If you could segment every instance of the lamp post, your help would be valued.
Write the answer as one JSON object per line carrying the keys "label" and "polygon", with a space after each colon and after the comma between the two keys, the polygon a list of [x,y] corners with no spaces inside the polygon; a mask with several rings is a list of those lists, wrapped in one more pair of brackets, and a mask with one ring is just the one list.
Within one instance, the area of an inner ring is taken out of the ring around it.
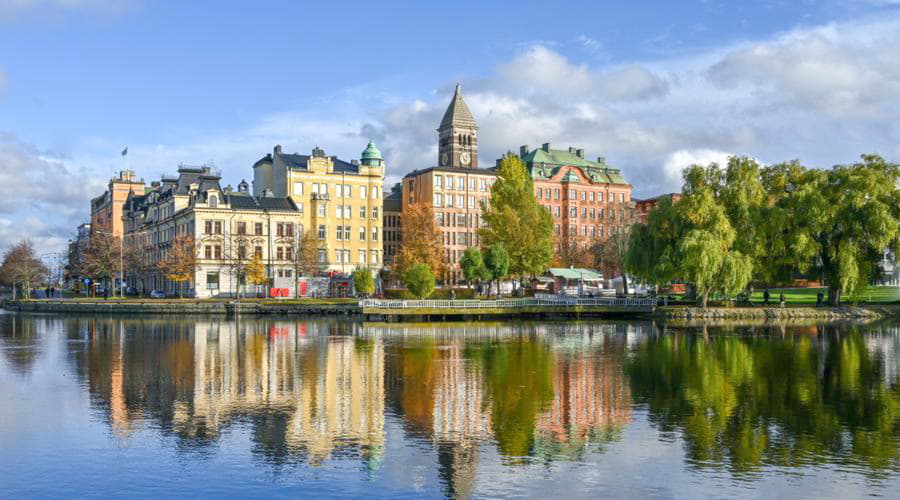
{"label": "lamp post", "polygon": [[[123,241],[123,237],[119,237],[119,294],[120,298],[124,298],[124,273],[123,254],[124,250]],[[108,235],[113,237],[117,236],[114,233],[100,230],[95,230],[95,232],[102,234]]]}

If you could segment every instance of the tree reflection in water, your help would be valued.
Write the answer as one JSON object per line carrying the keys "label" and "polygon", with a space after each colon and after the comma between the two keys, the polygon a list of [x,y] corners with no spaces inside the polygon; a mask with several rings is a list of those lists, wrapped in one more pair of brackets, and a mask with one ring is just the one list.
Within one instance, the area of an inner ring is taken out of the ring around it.
{"label": "tree reflection in water", "polygon": [[635,402],[646,404],[650,420],[665,432],[679,431],[683,437],[690,464],[697,468],[727,466],[737,474],[751,474],[766,465],[795,467],[849,459],[877,475],[898,465],[898,415],[900,396],[897,376],[886,373],[884,347],[890,348],[893,339],[861,332],[861,326],[819,326],[808,332],[783,337],[778,329],[757,328],[753,331],[722,328],[713,335],[698,335],[694,328],[652,337],[635,351],[627,367]]}
{"label": "tree reflection in water", "polygon": [[647,419],[666,435],[677,434],[682,439],[688,466],[694,470],[725,467],[740,477],[753,477],[770,466],[789,467],[851,462],[874,477],[892,474],[898,467],[898,409],[900,405],[900,326],[884,333],[852,326],[755,327],[664,327],[638,322],[376,324],[331,320],[242,319],[238,321],[183,318],[36,317],[0,315],[3,358],[13,373],[27,374],[41,353],[40,337],[65,333],[68,359],[87,388],[92,405],[118,440],[148,428],[174,439],[179,453],[212,453],[230,428],[246,432],[254,458],[275,467],[324,467],[339,461],[355,461],[373,475],[390,456],[385,450],[390,439],[435,452],[437,473],[448,496],[471,495],[486,451],[498,454],[506,468],[584,460],[619,444],[633,418]]}

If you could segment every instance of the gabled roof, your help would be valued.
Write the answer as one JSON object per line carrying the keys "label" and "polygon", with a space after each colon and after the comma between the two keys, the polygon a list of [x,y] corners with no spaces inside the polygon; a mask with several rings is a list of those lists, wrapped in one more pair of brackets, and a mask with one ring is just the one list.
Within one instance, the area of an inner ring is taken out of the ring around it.
{"label": "gabled roof", "polygon": [[444,115],[440,124],[440,128],[454,126],[468,128],[477,128],[474,117],[465,102],[461,94],[461,85],[457,83],[454,95]]}

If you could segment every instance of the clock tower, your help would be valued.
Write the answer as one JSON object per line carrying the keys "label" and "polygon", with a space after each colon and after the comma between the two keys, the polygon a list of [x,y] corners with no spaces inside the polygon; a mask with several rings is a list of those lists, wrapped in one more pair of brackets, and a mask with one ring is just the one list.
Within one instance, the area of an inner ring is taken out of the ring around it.
{"label": "clock tower", "polygon": [[438,129],[439,139],[438,166],[478,169],[477,142],[477,126],[475,120],[461,94],[461,86],[457,83],[454,95],[443,117]]}

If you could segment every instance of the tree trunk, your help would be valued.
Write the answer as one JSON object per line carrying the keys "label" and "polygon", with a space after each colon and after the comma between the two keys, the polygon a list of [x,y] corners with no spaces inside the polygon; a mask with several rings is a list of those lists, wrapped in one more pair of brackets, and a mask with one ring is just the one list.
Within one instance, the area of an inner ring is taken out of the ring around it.
{"label": "tree trunk", "polygon": [[709,290],[704,290],[699,300],[700,300],[700,307],[704,309],[707,308],[708,298],[709,294]]}
{"label": "tree trunk", "polygon": [[841,291],[839,287],[834,285],[829,284],[828,291],[828,303],[833,307],[838,307],[840,304],[841,295]]}

